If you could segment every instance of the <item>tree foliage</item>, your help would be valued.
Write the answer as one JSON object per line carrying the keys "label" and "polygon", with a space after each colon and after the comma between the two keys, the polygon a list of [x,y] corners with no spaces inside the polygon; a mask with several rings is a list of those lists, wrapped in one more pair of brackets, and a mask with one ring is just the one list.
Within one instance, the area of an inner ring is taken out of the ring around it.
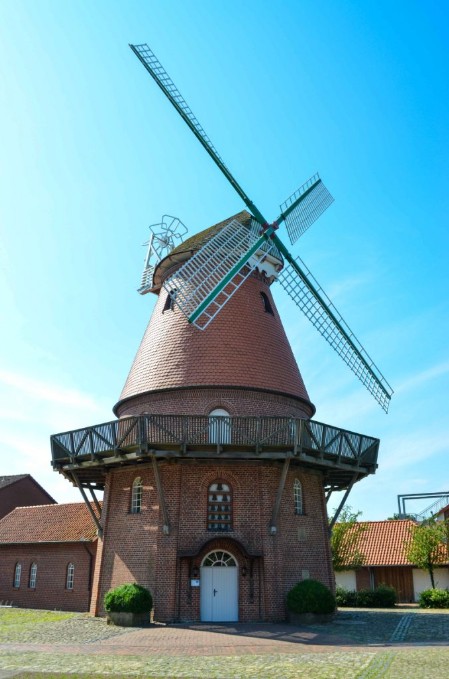
{"label": "tree foliage", "polygon": [[418,524],[412,527],[409,541],[406,546],[406,556],[415,566],[429,573],[432,588],[435,589],[434,573],[435,567],[448,563],[448,548],[449,520],[439,521],[432,519],[420,524]]}
{"label": "tree foliage", "polygon": [[354,512],[350,506],[346,506],[340,514],[339,520],[333,527],[331,535],[331,544],[332,558],[334,571],[351,570],[362,566],[365,562],[365,558],[359,547],[360,538],[366,527],[363,523],[359,523],[358,519],[362,512]]}

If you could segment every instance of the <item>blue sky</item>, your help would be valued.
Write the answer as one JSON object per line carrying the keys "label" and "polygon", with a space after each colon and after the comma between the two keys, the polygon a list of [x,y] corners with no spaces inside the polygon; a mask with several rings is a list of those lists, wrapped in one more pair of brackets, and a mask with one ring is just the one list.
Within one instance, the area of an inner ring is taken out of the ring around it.
{"label": "blue sky", "polygon": [[264,214],[275,219],[279,204],[318,169],[336,201],[295,247],[396,391],[387,416],[280,290],[275,289],[277,304],[311,397],[318,408],[315,419],[381,438],[379,472],[353,489],[349,502],[368,519],[382,519],[396,511],[396,494],[449,490],[448,467],[449,440],[448,195],[448,9],[440,2],[236,2],[115,2],[3,0],[0,6],[0,133],[0,275],[2,332],[0,337],[0,439],[3,474],[30,473],[60,501],[79,500],[78,492],[50,468],[49,434],[112,419],[111,406],[116,403],[154,302],[137,294],[148,227],[166,213],[180,217],[193,233],[241,210],[242,203],[128,48],[128,43],[148,42],[186,98],[232,172]]}

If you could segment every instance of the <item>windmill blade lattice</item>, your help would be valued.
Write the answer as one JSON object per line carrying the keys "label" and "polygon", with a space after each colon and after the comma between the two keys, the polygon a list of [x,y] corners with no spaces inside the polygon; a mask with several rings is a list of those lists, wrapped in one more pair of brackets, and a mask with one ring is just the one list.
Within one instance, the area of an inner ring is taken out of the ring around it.
{"label": "windmill blade lattice", "polygon": [[267,243],[265,237],[260,235],[260,225],[254,220],[249,228],[234,219],[212,238],[181,267],[162,284],[164,288],[190,322],[203,331],[237,291],[252,272],[275,248],[274,244]]}
{"label": "windmill blade lattice", "polygon": [[278,279],[283,287],[295,303],[364,385],[387,413],[393,390],[375,364],[306,266],[299,257],[288,262],[282,271]]}
{"label": "windmill blade lattice", "polygon": [[155,55],[147,44],[135,45],[129,44],[130,48],[138,58],[154,80],[211,157],[219,168],[245,203],[248,208],[254,216],[262,225],[266,221],[231,173],[220,156],[203,128],[193,113],[191,109]]}
{"label": "windmill blade lattice", "polygon": [[[237,222],[224,228],[205,245],[171,277],[163,285],[191,323],[202,329],[206,327],[241,286],[253,269],[267,259],[269,252],[281,252],[288,263],[281,276],[281,283],[298,306],[348,365],[386,411],[392,394],[392,389],[305,266],[304,272],[275,234],[277,223],[269,224],[227,168],[209,138],[184,99],[147,44],[130,47],[239,195],[255,218],[254,225],[250,232]],[[295,192],[282,206],[278,223],[285,221],[290,238],[293,244],[334,200],[317,174]],[[261,224],[265,230],[260,234]]]}
{"label": "windmill blade lattice", "polygon": [[285,221],[289,237],[293,245],[299,238],[321,215],[332,203],[334,200],[332,196],[324,185],[317,172],[280,206],[281,214],[277,221]]}

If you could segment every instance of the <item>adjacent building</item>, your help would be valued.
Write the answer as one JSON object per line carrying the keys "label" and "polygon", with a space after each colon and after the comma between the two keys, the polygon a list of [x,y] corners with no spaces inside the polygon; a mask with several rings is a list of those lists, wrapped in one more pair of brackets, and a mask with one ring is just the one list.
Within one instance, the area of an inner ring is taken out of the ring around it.
{"label": "adjacent building", "polygon": [[89,611],[97,542],[96,527],[85,502],[78,503],[17,507],[0,521],[0,602],[7,603],[20,607],[72,611]]}
{"label": "adjacent building", "polygon": [[[357,591],[361,589],[372,589],[381,584],[386,584],[394,587],[397,593],[399,602],[406,603],[417,601],[420,592],[431,587],[430,577],[427,572],[417,568],[408,560],[406,553],[412,530],[416,522],[409,519],[366,522],[359,523],[364,528],[359,534],[357,548],[364,557],[364,566],[356,569],[350,569],[335,573],[337,587],[341,586],[351,591]],[[439,588],[449,587],[449,572],[448,563],[435,569],[435,585]],[[347,560],[350,564],[350,553]]]}
{"label": "adjacent building", "polygon": [[17,475],[0,476],[0,519],[13,510],[15,507],[27,505],[27,506],[47,504],[56,502],[40,485],[30,474],[21,474]]}

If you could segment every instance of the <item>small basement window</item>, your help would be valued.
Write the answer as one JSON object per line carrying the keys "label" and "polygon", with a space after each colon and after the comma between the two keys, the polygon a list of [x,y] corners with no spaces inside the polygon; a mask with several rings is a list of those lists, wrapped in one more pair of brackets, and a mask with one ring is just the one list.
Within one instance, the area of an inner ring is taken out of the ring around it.
{"label": "small basement window", "polygon": [[264,306],[264,311],[274,316],[274,311],[269,298],[266,293],[265,293],[261,291],[260,294],[262,298]]}

